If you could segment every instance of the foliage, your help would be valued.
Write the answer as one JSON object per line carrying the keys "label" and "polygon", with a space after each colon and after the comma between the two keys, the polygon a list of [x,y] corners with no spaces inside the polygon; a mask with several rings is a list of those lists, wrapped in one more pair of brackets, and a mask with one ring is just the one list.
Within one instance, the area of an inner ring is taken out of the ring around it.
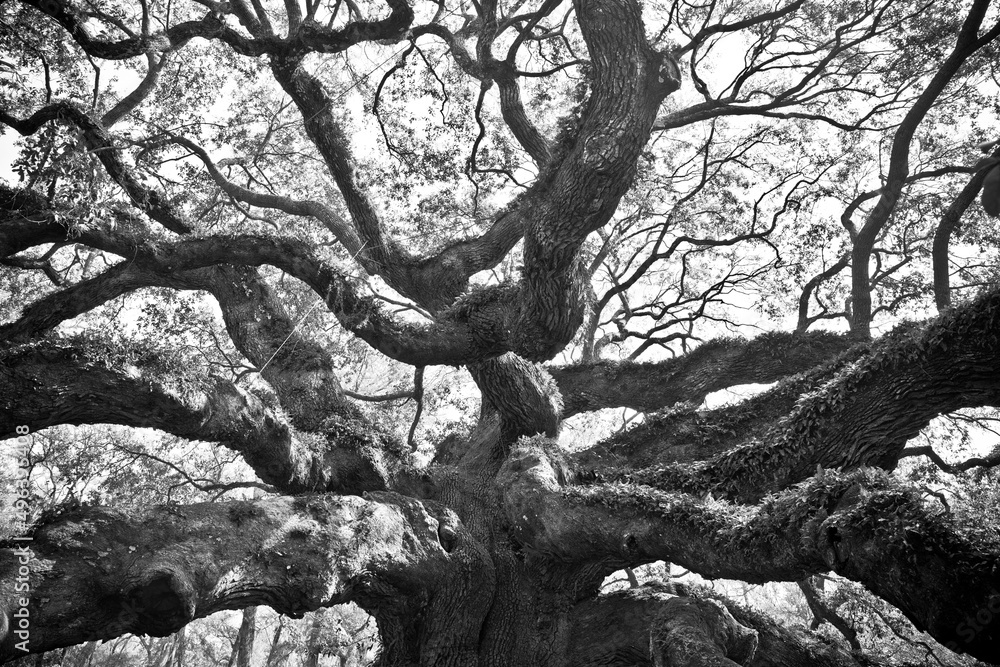
{"label": "foliage", "polygon": [[[714,556],[818,549],[811,529],[835,515],[874,535],[901,564],[933,551],[975,570],[980,556],[1000,551],[994,517],[998,508],[995,395],[987,374],[1000,342],[998,156],[976,159],[975,147],[994,148],[999,117],[997,9],[989,3],[877,0],[842,2],[463,2],[210,2],[0,2],[0,179],[0,344],[18,359],[57,354],[86,389],[90,370],[150,385],[162,405],[184,405],[216,443],[113,423],[63,404],[68,387],[32,388],[52,404],[52,426],[33,434],[26,464],[0,467],[0,517],[13,506],[18,475],[31,480],[31,521],[46,525],[87,507],[229,502],[228,520],[237,528],[260,517],[254,499],[287,493],[396,494],[458,513],[485,552],[521,579],[507,591],[553,596],[518,608],[546,613],[597,594],[599,574],[622,563],[602,553],[588,570],[536,580],[509,563],[549,555],[517,541],[517,515],[497,499],[517,495],[513,461],[544,463],[556,472],[527,497],[611,519],[676,527]],[[375,622],[357,607],[338,607],[294,620],[265,611],[256,619],[255,663],[366,664],[376,655]],[[234,664],[242,619],[224,613],[162,639],[129,636],[66,653],[97,664],[166,663]],[[854,628],[868,657],[889,662],[891,641],[912,663],[959,663],[891,606],[844,578],[835,578],[819,597]],[[378,610],[387,651],[421,642],[385,621],[420,623],[435,597],[422,590],[396,609],[367,572],[343,594]],[[540,423],[558,424],[563,400],[545,370],[511,372],[504,359],[515,353],[557,365],[603,408],[564,426],[559,441],[534,436]],[[606,396],[649,391],[671,383],[686,397],[641,414]],[[747,401],[710,410],[707,387],[779,381]],[[789,621],[815,610],[780,587],[755,602]],[[976,376],[971,389],[918,385],[943,367]],[[632,562],[643,581],[671,581],[673,568],[651,555]],[[643,20],[636,35],[587,14],[612,9]],[[955,52],[980,6],[979,42],[955,63]],[[456,532],[442,521],[434,531],[449,555]],[[855,424],[896,430],[872,444]],[[4,517],[0,539],[14,537],[18,527]],[[522,626],[556,633],[548,619]],[[542,523],[546,506],[522,520]],[[378,304],[351,311],[345,301]]]}

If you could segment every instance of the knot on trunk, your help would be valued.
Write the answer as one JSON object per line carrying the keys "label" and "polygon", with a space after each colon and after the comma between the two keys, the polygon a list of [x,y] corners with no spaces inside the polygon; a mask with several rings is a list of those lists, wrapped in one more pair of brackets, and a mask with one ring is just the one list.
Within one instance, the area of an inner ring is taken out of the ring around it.
{"label": "knot on trunk", "polygon": [[557,435],[562,406],[561,395],[554,381],[545,369],[512,353],[508,353],[498,358],[469,365],[469,370],[482,393],[484,403],[500,414],[503,439],[510,441],[522,436],[531,436],[541,433],[549,437]]}
{"label": "knot on trunk", "polygon": [[670,53],[661,53],[659,65],[656,70],[656,82],[654,86],[658,95],[665,97],[680,89],[682,82],[682,77],[680,68],[674,55]]}
{"label": "knot on trunk", "polygon": [[742,665],[752,659],[758,646],[758,632],[739,624],[726,609],[710,600],[682,597],[677,597],[667,602],[661,610],[660,621],[653,630],[653,643],[667,660],[665,664],[682,664],[694,667],[724,665]]}
{"label": "knot on trunk", "polygon": [[159,637],[168,636],[182,627],[195,618],[195,590],[185,575],[168,569],[160,569],[147,572],[138,583],[134,584],[125,590],[122,596],[122,613],[135,619],[132,624],[138,634],[146,634]]}

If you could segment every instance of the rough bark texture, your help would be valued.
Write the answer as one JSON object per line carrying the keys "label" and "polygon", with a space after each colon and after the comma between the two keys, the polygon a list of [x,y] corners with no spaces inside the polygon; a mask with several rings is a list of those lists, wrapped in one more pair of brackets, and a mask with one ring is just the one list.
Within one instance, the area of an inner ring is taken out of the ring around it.
{"label": "rough bark texture", "polygon": [[[907,440],[942,411],[1000,403],[1000,292],[994,291],[925,325],[907,327],[871,344],[826,334],[767,335],[754,340],[715,340],[676,360],[655,364],[592,364],[547,370],[540,365],[568,345],[582,321],[587,287],[579,253],[588,234],[608,224],[632,183],[661,103],[681,82],[675,55],[651,48],[637,1],[577,0],[573,10],[588,52],[588,97],[551,142],[533,127],[520,100],[514,54],[530,29],[516,36],[505,61],[492,55],[502,18],[491,1],[478,2],[481,22],[462,35],[435,25],[411,27],[415,15],[405,0],[387,0],[389,16],[332,30],[304,16],[296,2],[286,2],[287,34],[279,35],[261,3],[236,0],[202,19],[116,41],[90,35],[85,14],[65,0],[23,1],[60,25],[91,58],[123,59],[177,50],[196,36],[218,41],[242,56],[267,56],[270,72],[302,116],[307,136],[346,203],[349,221],[323,203],[260,196],[225,179],[204,152],[186,140],[223,192],[239,200],[320,221],[354,254],[360,266],[430,312],[431,320],[418,325],[387,313],[315,243],[279,235],[197,235],[184,211],[138,177],[106,127],[78,105],[56,101],[20,118],[0,110],[0,122],[26,135],[53,121],[72,125],[134,209],[159,226],[139,220],[123,205],[107,220],[67,228],[49,200],[31,191],[0,187],[0,257],[71,240],[122,259],[105,272],[42,297],[0,328],[0,434],[17,435],[19,425],[110,423],[157,428],[189,439],[217,441],[238,452],[277,495],[260,500],[134,509],[80,507],[41,520],[22,549],[12,541],[0,553],[0,587],[30,582],[28,601],[0,596],[0,662],[21,656],[18,609],[31,614],[31,653],[133,633],[163,636],[215,611],[266,604],[289,616],[353,600],[376,616],[387,666],[622,665],[857,665],[860,660],[731,605],[650,586],[599,596],[603,578],[618,569],[666,559],[709,577],[795,581],[829,570],[862,583],[940,641],[987,661],[1000,663],[1000,546],[949,516],[889,475]],[[501,117],[539,169],[538,179],[474,238],[453,242],[422,258],[392,237],[360,181],[330,94],[307,68],[309,53],[334,53],[364,41],[399,39],[405,35],[444,38],[462,72],[500,88]],[[434,466],[415,470],[405,449],[346,398],[334,371],[337,352],[303,336],[257,267],[268,265],[307,285],[346,329],[387,356],[410,365],[467,364],[483,395],[482,415],[474,432],[440,449]],[[205,291],[216,300],[232,343],[274,391],[274,399],[177,367],[147,351],[109,350],[88,337],[58,338],[51,329],[119,296],[150,286]],[[921,114],[980,40],[974,33],[987,3],[977,0],[953,57],[918,102],[895,141],[888,186],[855,245],[855,278],[868,290],[867,257],[908,173],[904,154]],[[562,415],[621,405],[653,413],[643,425],[570,456],[555,441]],[[469,291],[470,276],[495,265],[523,238],[524,271],[518,280]],[[782,381],[745,405],[698,412],[706,394],[735,384]],[[533,26],[560,3],[548,1],[514,23]],[[862,302],[856,329],[866,338],[868,324]],[[781,17],[803,3],[792,3],[765,16]]]}
{"label": "rough bark texture", "polygon": [[387,461],[399,457],[399,447],[358,416],[356,408],[325,413],[321,429],[313,434],[295,430],[286,419],[258,397],[226,381],[180,373],[140,354],[131,359],[113,354],[90,342],[52,342],[44,341],[0,351],[0,384],[4,391],[4,409],[0,423],[0,433],[13,437],[19,424],[31,424],[38,429],[57,424],[109,423],[158,429],[194,440],[215,440],[241,453],[263,481],[290,492],[333,490],[356,493],[387,488]]}
{"label": "rough bark texture", "polygon": [[628,407],[641,412],[655,411],[682,402],[698,404],[710,393],[742,384],[770,383],[821,364],[854,344],[852,338],[824,333],[798,335],[780,334],[763,335],[750,341],[720,339],[703,344],[689,355],[656,363],[607,362],[596,364],[587,364],[549,369],[563,396],[564,406],[563,414],[567,417],[582,412],[611,407]]}
{"label": "rough bark texture", "polygon": [[[574,632],[571,664],[580,666],[619,664],[637,665],[740,664],[749,667],[834,667],[866,665],[866,661],[835,645],[786,629],[773,621],[730,602],[709,597],[676,597],[679,592],[671,587],[648,585],[600,596],[592,602],[582,604],[573,612]],[[690,646],[703,649],[692,656],[678,655],[685,629],[693,631]],[[660,649],[660,656],[651,656],[650,643]]]}
{"label": "rough bark texture", "polygon": [[[289,616],[351,599],[370,606],[383,619],[401,618],[420,608],[423,621],[398,637],[400,652],[427,653],[463,644],[473,651],[481,620],[472,609],[485,611],[492,589],[492,569],[487,555],[462,527],[454,512],[392,494],[363,498],[347,496],[279,497],[259,501],[150,508],[132,513],[103,508],[86,508],[70,512],[36,528],[30,541],[31,645],[33,653],[133,632],[166,637],[193,619],[219,611],[264,603]],[[5,627],[16,602],[8,596],[0,602],[4,608],[0,655],[4,660],[21,655],[13,646],[19,639]],[[4,590],[13,590],[19,559],[17,549],[6,549],[0,553]],[[432,645],[413,646],[422,632],[434,632]]]}
{"label": "rough bark texture", "polygon": [[[602,596],[592,602],[579,605],[574,612],[573,623],[574,629],[570,642],[572,664],[584,667],[596,665],[621,664],[651,665],[655,664],[688,665],[695,667],[720,667],[746,664],[755,654],[758,642],[757,632],[737,623],[726,609],[705,600],[669,596],[655,589],[634,589],[621,593]],[[608,618],[614,618],[618,621],[613,628],[607,628]]]}
{"label": "rough bark texture", "polygon": [[[996,379],[1000,373],[1000,341],[996,329],[1000,297],[993,292],[962,308],[951,311],[922,328],[903,327],[869,347],[850,351],[797,386],[802,396],[777,423],[757,422],[760,431],[747,433],[743,444],[707,459],[701,466],[654,465],[642,471],[622,468],[622,475],[630,481],[703,493],[710,492],[750,501],[811,477],[818,467],[852,469],[868,465],[892,469],[907,441],[935,417],[962,407],[995,404],[1000,400]],[[787,386],[781,385],[750,404],[755,407],[774,398],[787,400]],[[614,469],[624,462],[616,449],[603,460]],[[601,475],[607,480],[620,477],[614,470]],[[633,445],[626,437],[622,455]],[[646,448],[639,447],[640,456],[646,455]],[[735,410],[746,415],[746,406]]]}

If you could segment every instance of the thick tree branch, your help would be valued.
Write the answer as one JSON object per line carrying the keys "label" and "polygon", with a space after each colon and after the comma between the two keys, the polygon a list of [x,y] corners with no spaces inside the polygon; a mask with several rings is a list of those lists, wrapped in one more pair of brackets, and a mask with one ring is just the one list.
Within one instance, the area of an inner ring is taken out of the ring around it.
{"label": "thick tree branch", "polygon": [[179,275],[172,279],[128,262],[123,262],[94,277],[86,279],[43,297],[25,306],[19,318],[12,322],[0,325],[0,340],[8,344],[25,342],[67,321],[123,295],[145,287],[158,286],[170,286],[182,289],[198,289]]}
{"label": "thick tree branch", "polygon": [[[468,369],[481,392],[482,400],[479,422],[463,453],[458,465],[473,469],[479,474],[495,474],[505,460],[511,446],[520,436],[531,436],[542,433],[555,438],[559,428],[561,409],[561,398],[557,388],[545,369],[509,352],[496,358],[469,364]],[[438,462],[442,462],[451,452],[442,451]]]}
{"label": "thick tree branch", "polygon": [[167,61],[166,57],[149,52],[146,56],[148,64],[147,73],[134,90],[125,96],[101,117],[101,123],[105,128],[109,128],[137,108],[142,102],[153,90],[158,82],[159,76]]}
{"label": "thick tree branch", "polygon": [[504,71],[494,77],[498,85],[501,113],[504,120],[514,137],[540,168],[544,168],[551,157],[551,148],[548,141],[528,118],[521,97],[520,86],[514,73],[509,71]]}
{"label": "thick tree branch", "polygon": [[554,158],[551,172],[542,176],[537,187],[548,195],[532,210],[525,229],[524,264],[521,291],[525,307],[515,334],[525,343],[516,345],[520,354],[530,360],[546,360],[570,341],[582,322],[584,297],[582,266],[577,266],[578,252],[587,235],[606,224],[618,207],[618,203],[632,183],[639,155],[648,141],[657,110],[665,97],[680,87],[680,74],[676,62],[669,56],[654,52],[648,45],[638,7],[634,3],[596,2],[576,3],[577,17],[593,63],[592,92],[579,119],[579,129],[561,155]]}
{"label": "thick tree branch", "polygon": [[826,381],[836,368],[843,369],[867,353],[865,348],[858,347],[814,369],[781,381],[773,388],[735,404],[711,410],[701,410],[699,405],[685,403],[646,415],[642,423],[611,436],[589,448],[569,457],[573,466],[581,471],[610,467],[629,467],[636,470],[675,463],[705,461],[745,444],[759,441],[793,410],[803,394],[814,391]]}
{"label": "thick tree branch", "polygon": [[[327,53],[339,53],[358,43],[380,40],[398,39],[405,33],[413,18],[413,13],[406,0],[385,0],[392,12],[385,19],[368,22],[352,22],[338,31],[307,20],[291,26],[292,33],[286,38],[278,38],[270,31],[262,31],[252,39],[227,25],[223,16],[211,11],[198,21],[188,21],[176,24],[156,34],[143,34],[116,41],[97,39],[90,34],[86,26],[87,16],[67,0],[21,0],[57,21],[89,55],[108,60],[123,60],[151,52],[167,52],[180,49],[193,38],[216,39],[225,43],[238,53],[247,56],[301,54],[310,52]],[[263,24],[255,21],[249,25],[259,27]],[[248,13],[242,12],[240,18],[248,18]]]}
{"label": "thick tree branch", "polygon": [[515,537],[541,568],[547,562],[604,562],[609,571],[664,559],[711,578],[733,578],[753,582],[780,580],[797,581],[811,574],[832,570],[864,585],[902,610],[916,626],[942,642],[988,662],[1000,661],[1000,614],[991,613],[977,633],[967,633],[968,611],[1000,608],[1000,546],[983,538],[975,540],[937,508],[925,506],[918,491],[902,487],[885,472],[869,470],[841,474],[826,471],[753,507],[666,493],[642,485],[618,484],[561,487],[553,461],[537,443],[526,442],[513,452],[499,479]]}
{"label": "thick tree branch", "polygon": [[[607,664],[624,658],[631,664],[652,666],[658,664],[650,654],[651,645],[662,636],[656,629],[659,623],[669,620],[678,599],[671,587],[648,584],[612,593],[578,604],[571,613],[573,665]],[[703,622],[691,624],[713,638],[715,646],[730,647],[730,659],[748,667],[871,667],[871,663],[803,631],[794,631],[761,614],[750,611],[726,599],[698,592],[698,597],[688,598],[688,609]],[[757,650],[751,655],[746,651],[753,638]],[[693,620],[692,616],[686,615],[676,620]],[[682,660],[663,664],[689,664]],[[714,610],[706,606],[710,601],[715,603]]]}
{"label": "thick tree branch", "polygon": [[[148,425],[191,439],[216,440],[241,453],[262,478],[289,492],[305,489],[344,490],[386,489],[407,456],[396,439],[375,426],[343,396],[329,351],[298,334],[283,308],[253,269],[229,267],[216,267],[166,275],[137,268],[134,264],[122,263],[97,277],[46,297],[28,307],[18,322],[0,327],[0,334],[26,340],[60,322],[138,288],[155,286],[208,291],[218,299],[232,341],[274,388],[294,427],[314,434],[309,438],[286,434],[281,438],[254,437],[251,442],[229,441],[223,436],[201,430],[197,419],[186,419],[191,431],[184,430],[170,418]],[[250,432],[276,418],[247,413],[240,421]],[[96,412],[87,412],[81,423],[113,422],[138,426],[144,424],[116,421]],[[128,387],[118,387],[126,401]],[[34,418],[19,423],[36,423]]]}
{"label": "thick tree branch", "polygon": [[[316,292],[346,328],[389,357],[415,366],[470,363],[513,351],[524,356],[537,350],[538,340],[525,340],[516,329],[524,316],[525,306],[518,290],[507,285],[472,292],[430,324],[410,324],[383,312],[375,298],[361,295],[359,286],[328,263],[312,245],[297,239],[253,236],[187,238],[173,243],[163,243],[150,239],[136,239],[115,231],[106,232],[95,229],[81,229],[76,236],[77,241],[118,255],[150,272],[166,275],[225,264],[251,266],[272,265],[302,281]],[[40,217],[41,221],[0,225],[0,234],[10,229],[16,237],[38,238],[40,226],[55,232],[59,227],[44,223],[55,219],[50,210]],[[56,238],[42,237],[50,242],[63,239],[64,234]]]}
{"label": "thick tree branch", "polygon": [[[826,372],[812,376],[813,390],[802,397],[787,415],[752,440],[696,466],[670,464],[639,471],[621,471],[629,480],[670,489],[680,489],[754,500],[808,478],[818,467],[851,469],[866,466],[893,468],[905,444],[936,416],[962,408],[1000,404],[1000,292],[992,292],[962,307],[945,313],[922,327],[904,327],[867,348],[853,351],[853,363],[831,363]],[[609,473],[608,479],[616,478],[619,473]]]}
{"label": "thick tree branch", "polygon": [[568,663],[580,667],[594,667],[613,664],[656,665],[683,665],[693,667],[733,667],[750,664],[758,645],[757,632],[738,623],[728,611],[706,600],[670,596],[655,587],[642,587],[605,595],[577,605],[572,612],[571,650]]}
{"label": "thick tree branch", "polygon": [[[133,238],[120,233],[86,229],[77,234],[76,241],[116,254],[141,267],[143,271],[164,276],[224,264],[251,266],[272,265],[303,281],[318,294],[346,328],[389,356],[414,365],[429,365],[437,363],[462,363],[506,351],[502,333],[502,324],[490,324],[498,314],[496,298],[470,304],[452,314],[452,318],[433,325],[418,326],[402,322],[382,312],[375,298],[359,295],[359,287],[327,263],[310,244],[294,239],[278,239],[267,237],[220,237],[182,240],[172,244]],[[35,242],[52,242],[65,238],[65,229],[51,222],[55,219],[50,210],[26,218],[17,211],[13,220],[0,226],[0,246],[9,245],[18,250],[27,238]],[[486,319],[485,330],[474,336],[469,333],[469,318],[477,316]],[[112,282],[113,275],[87,283],[82,289],[102,290],[101,282]]]}
{"label": "thick tree branch", "polygon": [[[255,501],[126,509],[88,508],[72,511],[34,529],[27,556],[12,547],[0,551],[0,583],[13,592],[20,565],[30,572],[30,637],[26,645],[31,654],[132,632],[166,637],[192,620],[223,610],[265,604],[288,616],[354,600],[386,622],[421,608],[420,632],[448,632],[449,649],[462,644],[474,658],[477,636],[493,592],[492,565],[484,550],[470,537],[452,512],[393,494],[375,494],[367,498],[323,496],[278,497]],[[6,625],[18,599],[7,595],[0,602],[0,662],[19,656],[17,628]],[[434,663],[435,646],[413,653],[416,636],[393,648],[412,663]]]}
{"label": "thick tree branch", "polygon": [[202,290],[212,293],[219,301],[230,336],[236,346],[275,388],[299,428],[316,431],[320,422],[345,409],[339,382],[333,371],[333,363],[330,352],[299,334],[279,301],[254,270],[245,267],[215,266],[187,271],[157,272],[132,262],[122,262],[100,274],[42,298],[26,307],[20,318],[9,324],[0,325],[0,339],[10,343],[25,342],[65,321],[138,289],[155,286],[186,290]]}
{"label": "thick tree branch", "polygon": [[473,274],[491,267],[501,260],[521,238],[523,214],[514,209],[500,215],[486,232],[477,238],[451,243],[432,256],[416,257],[405,251],[388,233],[374,205],[355,178],[355,163],[346,134],[333,115],[334,104],[327,92],[316,78],[304,70],[299,59],[288,58],[274,61],[272,67],[276,79],[295,102],[303,116],[306,132],[324,159],[345,200],[361,244],[360,260],[367,270],[383,277],[390,286],[429,310],[437,311],[451,304],[468,286],[468,280]]}
{"label": "thick tree branch", "polygon": [[18,425],[29,424],[35,430],[59,424],[111,423],[157,429],[192,440],[215,441],[240,453],[262,480],[288,493],[334,490],[348,493],[387,488],[392,468],[385,459],[392,446],[358,422],[359,418],[344,410],[324,416],[331,430],[328,436],[307,436],[294,430],[279,413],[252,394],[220,378],[186,373],[147,353],[134,358],[85,342],[40,341],[0,351],[0,380],[5,398],[0,423],[0,433],[11,436]]}
{"label": "thick tree branch", "polygon": [[318,430],[323,421],[346,409],[340,384],[333,370],[333,362],[330,352],[300,334],[274,294],[252,269],[225,266],[211,267],[183,272],[159,273],[130,262],[123,262],[98,275],[42,298],[26,307],[20,318],[14,322],[0,326],[0,339],[11,343],[24,342],[72,318],[137,289],[155,286],[186,290],[203,290],[212,294],[219,302],[231,339],[240,351],[275,389],[298,427],[307,430]]}
{"label": "thick tree branch", "polygon": [[652,363],[605,362],[548,369],[558,385],[564,401],[564,415],[569,416],[582,412],[614,407],[626,407],[645,412],[657,410],[681,402],[699,403],[710,393],[740,384],[769,383],[821,364],[850,347],[854,342],[848,337],[824,333],[802,335],[771,333],[749,341],[737,339],[719,339],[702,344],[692,352],[679,358]]}
{"label": "thick tree branch", "polygon": [[[180,272],[164,273],[147,270],[126,261],[101,274],[41,299],[27,307],[19,320],[0,327],[0,337],[12,342],[29,339],[55,325],[136,289],[154,286],[188,290],[206,290],[218,299],[226,326],[235,345],[273,387],[296,428],[320,434],[335,444],[331,448],[274,443],[278,448],[267,452],[273,461],[239,444],[228,445],[242,453],[263,478],[266,470],[287,467],[298,472],[279,472],[289,478],[280,488],[311,488],[328,489],[346,485],[356,489],[386,487],[405,454],[397,441],[371,423],[343,396],[330,351],[301,335],[276,297],[252,268],[223,266]],[[216,439],[200,433],[196,439]]]}
{"label": "thick tree branch", "polygon": [[[358,438],[363,433],[377,431],[344,397],[340,383],[334,369],[335,361],[333,352],[300,332],[278,297],[254,268],[247,267],[220,266],[192,272],[192,282],[215,297],[220,306],[228,334],[236,347],[275,390],[284,408],[297,428],[314,432],[324,432],[331,423],[341,419],[355,423]],[[346,423],[336,424],[344,436],[348,431]]]}

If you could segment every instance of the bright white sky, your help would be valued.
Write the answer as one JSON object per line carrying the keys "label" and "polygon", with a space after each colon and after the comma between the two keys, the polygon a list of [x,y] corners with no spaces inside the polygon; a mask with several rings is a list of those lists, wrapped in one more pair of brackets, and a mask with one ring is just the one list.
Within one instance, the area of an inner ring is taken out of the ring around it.
{"label": "bright white sky", "polygon": [[16,177],[10,168],[15,155],[15,148],[14,146],[16,134],[8,128],[5,128],[5,133],[0,138],[0,179],[12,184],[16,183]]}

